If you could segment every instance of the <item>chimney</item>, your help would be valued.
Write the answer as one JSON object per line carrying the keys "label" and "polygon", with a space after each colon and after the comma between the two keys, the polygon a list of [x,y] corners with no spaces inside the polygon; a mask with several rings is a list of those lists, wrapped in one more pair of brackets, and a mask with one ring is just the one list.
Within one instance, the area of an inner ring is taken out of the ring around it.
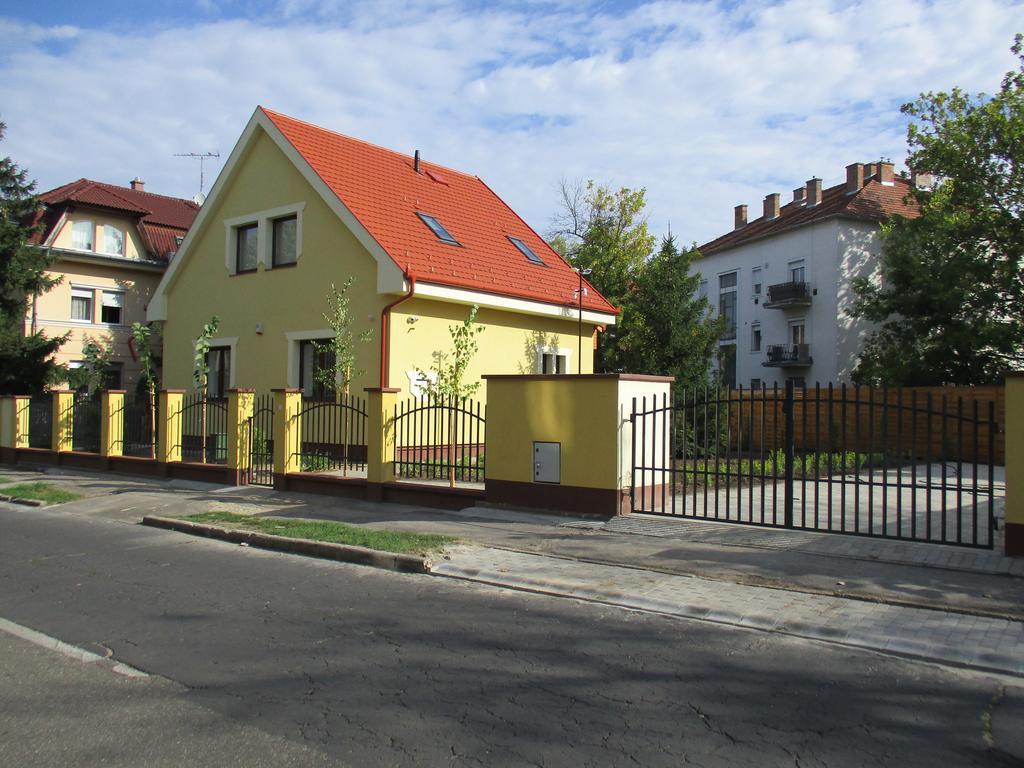
{"label": "chimney", "polygon": [[416,173],[420,173],[420,152],[417,148],[414,153],[414,170]]}
{"label": "chimney", "polygon": [[883,184],[889,186],[894,186],[894,163],[882,161],[877,164],[878,169],[879,181]]}
{"label": "chimney", "polygon": [[144,191],[144,182],[139,177],[135,177],[130,183],[130,186],[133,191]]}
{"label": "chimney", "polygon": [[854,163],[846,166],[846,195],[856,194],[864,185],[864,165],[860,163]]}
{"label": "chimney", "polygon": [[793,190],[793,202],[803,204],[805,201],[805,194],[806,190],[804,186]]}
{"label": "chimney", "polygon": [[772,193],[765,196],[763,206],[763,213],[765,221],[779,217],[780,212],[780,193]]}
{"label": "chimney", "polygon": [[738,230],[747,224],[747,213],[748,207],[744,204],[735,206],[734,211],[734,230]]}
{"label": "chimney", "polygon": [[822,180],[816,177],[806,181],[806,203],[808,207],[818,205],[822,199]]}
{"label": "chimney", "polygon": [[864,181],[866,182],[870,180],[874,177],[878,170],[878,163],[867,163],[864,168]]}
{"label": "chimney", "polygon": [[929,189],[933,187],[934,183],[934,176],[930,173],[911,170],[910,178],[912,186],[919,189]]}

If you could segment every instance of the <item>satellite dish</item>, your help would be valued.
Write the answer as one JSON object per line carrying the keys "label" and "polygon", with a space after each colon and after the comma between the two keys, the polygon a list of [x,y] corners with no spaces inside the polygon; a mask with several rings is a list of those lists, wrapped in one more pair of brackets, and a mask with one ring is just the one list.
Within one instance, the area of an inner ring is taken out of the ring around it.
{"label": "satellite dish", "polygon": [[193,198],[194,203],[200,206],[205,202],[206,196],[202,193],[197,193]]}

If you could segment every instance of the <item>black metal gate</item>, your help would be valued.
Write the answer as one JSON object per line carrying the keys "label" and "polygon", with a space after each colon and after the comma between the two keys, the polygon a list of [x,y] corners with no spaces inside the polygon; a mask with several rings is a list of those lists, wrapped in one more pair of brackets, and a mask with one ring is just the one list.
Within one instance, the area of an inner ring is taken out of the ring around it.
{"label": "black metal gate", "polygon": [[249,457],[248,474],[248,484],[272,487],[274,483],[273,460],[273,432],[274,402],[272,394],[254,396],[253,415],[248,420]]}
{"label": "black metal gate", "polygon": [[900,388],[838,387],[796,389],[789,383],[785,388],[681,390],[673,402],[667,396],[632,400],[632,511],[747,524],[987,548],[993,548],[996,445],[995,403],[940,394]]}

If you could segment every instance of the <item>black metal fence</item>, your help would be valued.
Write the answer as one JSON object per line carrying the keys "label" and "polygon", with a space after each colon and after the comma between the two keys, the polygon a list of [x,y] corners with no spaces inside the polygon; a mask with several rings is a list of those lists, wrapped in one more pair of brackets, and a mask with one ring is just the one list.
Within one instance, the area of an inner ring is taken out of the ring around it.
{"label": "black metal fence", "polygon": [[248,483],[256,485],[273,486],[273,433],[274,403],[272,394],[254,396],[253,415],[248,420],[249,459],[248,474]]}
{"label": "black metal fence", "polygon": [[[155,457],[156,443],[159,435],[158,418],[158,401],[155,396],[151,402],[148,393],[124,397],[122,410],[123,428],[123,442],[122,453],[127,456],[146,458]],[[116,414],[111,415],[116,418]]]}
{"label": "black metal fence", "polygon": [[222,464],[227,461],[227,402],[222,399],[208,399],[201,393],[183,396],[181,411],[181,452],[183,461]]}
{"label": "black metal fence", "polygon": [[28,412],[28,443],[31,448],[52,449],[53,394],[44,393],[30,397]]}
{"label": "black metal fence", "polygon": [[790,384],[784,389],[679,391],[674,403],[667,398],[633,400],[632,507],[634,511],[730,522],[988,548],[993,547],[995,478],[993,462],[981,463],[978,457],[995,455],[995,404],[965,406],[964,398],[921,398],[895,388],[833,387],[796,390]]}
{"label": "black metal fence", "polygon": [[397,477],[432,480],[449,479],[459,482],[483,483],[485,466],[485,410],[481,403],[467,398],[458,401],[452,398],[422,396],[397,403],[393,423],[395,442],[395,471]]}
{"label": "black metal fence", "polygon": [[301,407],[299,425],[301,436],[299,443],[299,458],[300,472],[328,472],[346,474],[350,471],[361,472],[366,470],[367,450],[367,411],[365,399],[351,395],[339,395],[337,399],[327,400],[304,399]]}
{"label": "black metal fence", "polygon": [[91,393],[84,391],[78,391],[72,396],[70,408],[72,435],[72,450],[84,452],[99,453],[101,432],[101,397],[99,393]]}

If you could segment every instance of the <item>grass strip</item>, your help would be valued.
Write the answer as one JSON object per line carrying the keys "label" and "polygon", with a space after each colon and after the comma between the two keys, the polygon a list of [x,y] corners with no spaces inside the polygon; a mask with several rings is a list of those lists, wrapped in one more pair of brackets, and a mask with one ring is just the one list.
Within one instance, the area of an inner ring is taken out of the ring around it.
{"label": "grass strip", "polygon": [[83,496],[54,486],[44,482],[32,482],[1,488],[0,493],[15,498],[35,500],[50,503],[62,503],[77,500]]}
{"label": "grass strip", "polygon": [[279,536],[358,546],[375,550],[395,553],[427,555],[440,550],[446,545],[456,541],[454,537],[432,534],[424,534],[364,528],[331,521],[252,516],[226,512],[213,511],[183,517],[182,519],[198,523],[214,523]]}

